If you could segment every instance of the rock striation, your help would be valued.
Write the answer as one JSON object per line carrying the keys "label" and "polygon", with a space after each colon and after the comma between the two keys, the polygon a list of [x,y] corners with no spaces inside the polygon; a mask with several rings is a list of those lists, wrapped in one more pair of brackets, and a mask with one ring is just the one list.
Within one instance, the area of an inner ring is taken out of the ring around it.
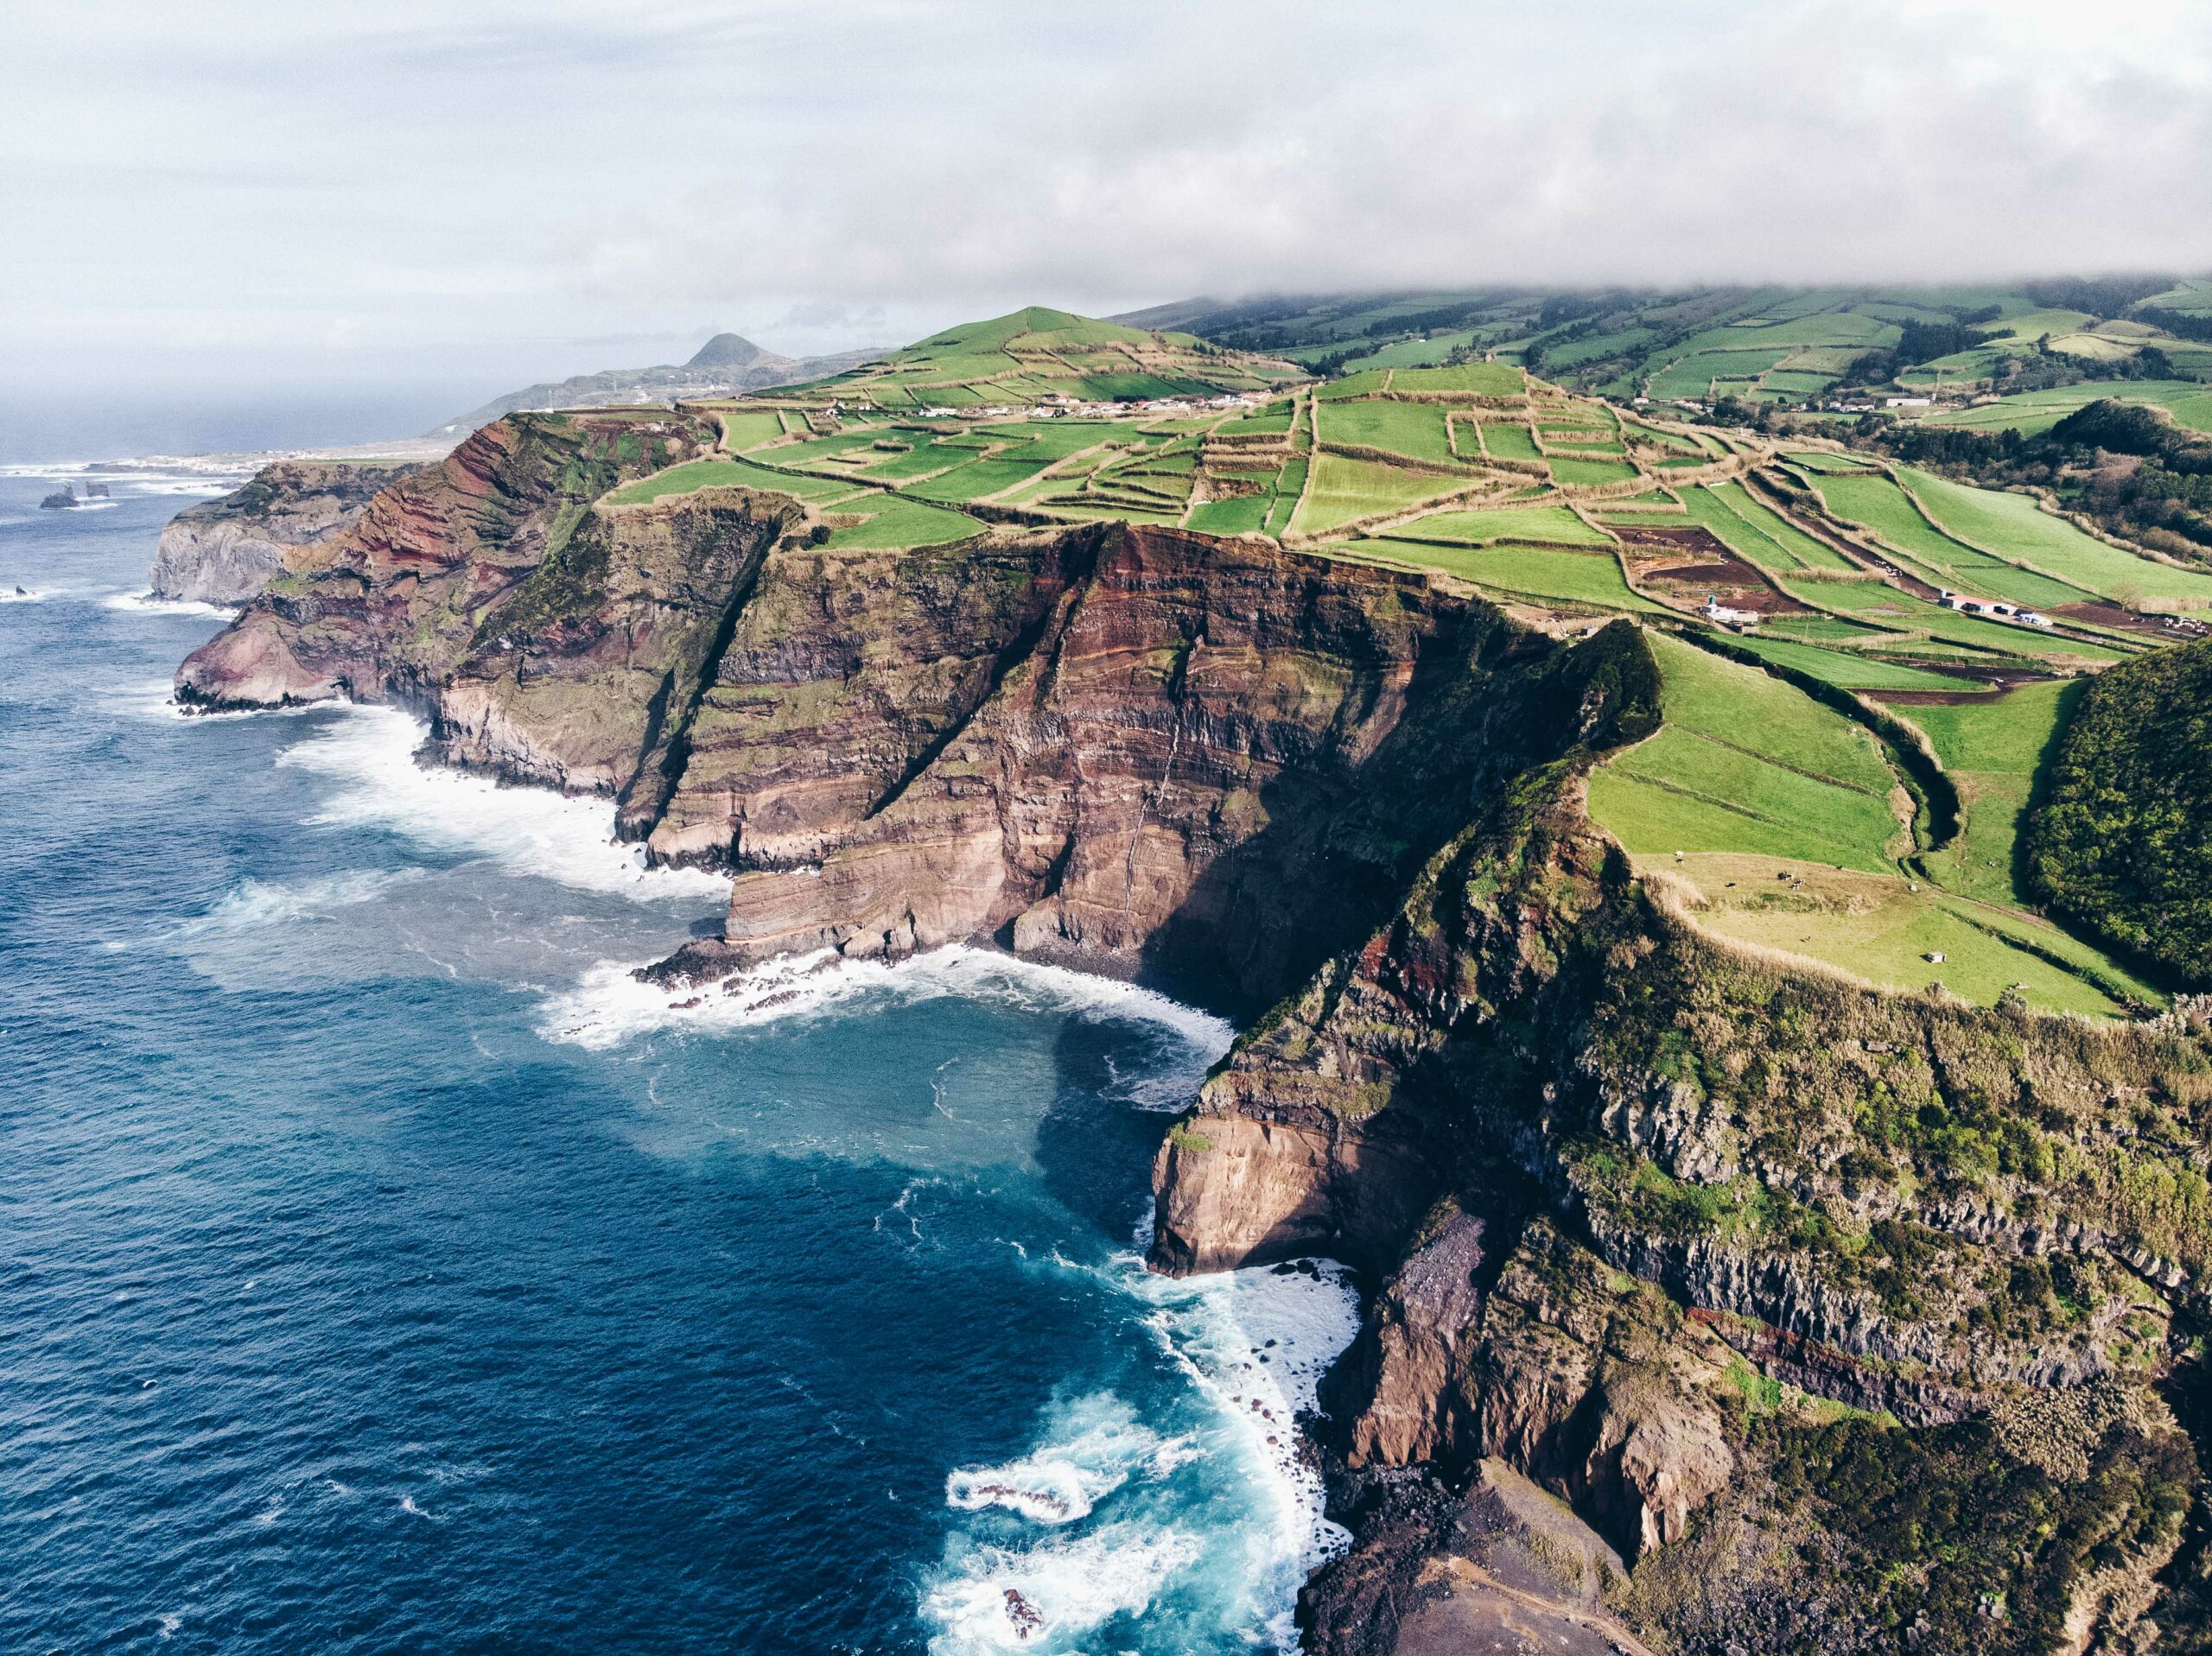
{"label": "rock striation", "polygon": [[258,595],[293,549],[327,540],[356,523],[378,492],[408,475],[413,467],[384,462],[286,460],[264,466],[249,482],[226,496],[185,508],[163,529],[149,576],[155,597],[239,606]]}
{"label": "rock striation", "polygon": [[1358,1266],[1372,1286],[1362,1335],[1325,1385],[1315,1431],[1353,1547],[1308,1586],[1300,1615],[1315,1653],[1519,1648],[1827,1651],[2117,1648],[2203,1610],[2203,1556],[2191,1441],[2166,1409],[2212,1269],[2212,1004],[2123,1026],[1879,993],[1723,946],[1643,880],[1581,807],[1588,766],[1660,724],[1659,675],[1644,636],[1625,621],[1569,639],[1529,630],[1449,581],[1160,528],[999,529],[957,545],[898,552],[842,548],[799,501],[732,488],[622,504],[620,485],[712,446],[701,420],[635,414],[513,416],[380,493],[348,528],[287,553],[283,572],[178,674],[187,703],[252,707],[343,695],[408,704],[431,720],[430,758],[615,801],[620,832],[658,860],[730,871],[727,922],[647,974],[680,996],[787,954],[891,960],[964,940],[1156,982],[1245,1020],[1244,1032],[1158,1152],[1154,1268],[1184,1274],[1326,1252]]}

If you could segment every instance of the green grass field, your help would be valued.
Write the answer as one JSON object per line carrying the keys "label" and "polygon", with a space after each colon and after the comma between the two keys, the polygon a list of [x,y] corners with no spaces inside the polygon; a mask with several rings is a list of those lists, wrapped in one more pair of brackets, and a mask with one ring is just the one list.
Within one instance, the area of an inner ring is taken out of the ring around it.
{"label": "green grass field", "polygon": [[1294,410],[1291,403],[1286,403],[1261,410],[1257,413],[1231,419],[1217,428],[1224,435],[1251,435],[1285,434],[1290,429]]}
{"label": "green grass field", "polygon": [[1821,451],[1799,451],[1784,454],[1786,460],[1811,472],[1826,473],[1852,473],[1866,469],[1865,463],[1853,457],[1830,454]]}
{"label": "green grass field", "polygon": [[1371,400],[1328,403],[1317,417],[1322,442],[1378,449],[1416,460],[1456,464],[1446,432],[1446,407],[1440,404]]}
{"label": "green grass field", "polygon": [[935,441],[918,434],[915,448],[905,453],[890,453],[864,466],[860,474],[868,479],[897,483],[967,463],[977,457],[978,450],[970,444],[938,440]]}
{"label": "green grass field", "polygon": [[1202,503],[1192,507],[1185,519],[1186,528],[1222,536],[1263,531],[1275,501],[1272,489],[1255,494]]}
{"label": "green grass field", "polygon": [[1314,458],[1312,481],[1290,528],[1302,534],[1321,534],[1363,517],[1412,506],[1422,501],[1467,488],[1467,479],[1409,473],[1381,463],[1324,453]]}
{"label": "green grass field", "polygon": [[868,512],[865,523],[834,529],[826,544],[834,549],[901,549],[938,544],[960,540],[983,531],[986,525],[964,514],[899,497],[875,495],[853,504],[850,511]]}
{"label": "green grass field", "polygon": [[1960,787],[1966,813],[1963,832],[1952,844],[1924,859],[1932,875],[1948,888],[1980,900],[2014,905],[2025,900],[2014,880],[2014,850],[2019,816],[2083,683],[2076,679],[2028,685],[1973,703],[1903,707],[1897,711],[1923,730]]}
{"label": "green grass field", "polygon": [[748,410],[738,409],[725,413],[722,416],[724,446],[734,452],[738,452],[771,441],[784,435],[784,425],[776,411],[763,409]]}
{"label": "green grass field", "polygon": [[1824,581],[1805,576],[1780,576],[1777,583],[1793,596],[1817,607],[1842,611],[1877,625],[1927,633],[1931,638],[2006,657],[2107,663],[2123,658],[2120,651],[1958,613],[1880,582]]}
{"label": "green grass field", "polygon": [[1948,992],[1981,1005],[1993,1005],[2011,988],[2043,1010],[2110,1018],[2123,1009],[2100,981],[2142,992],[2106,960],[2055,928],[2018,912],[1950,896],[1923,882],[1916,889],[1896,873],[1842,872],[1813,861],[1745,854],[1693,853],[1679,864],[1669,858],[1639,858],[1639,865],[1693,885],[1708,903],[1694,916],[1701,930],[1759,949],[1801,955],[1897,993],[1923,993],[1939,981]]}
{"label": "green grass field", "polygon": [[1907,690],[1955,692],[1972,688],[1970,682],[1919,668],[1873,659],[1851,650],[1824,648],[1816,644],[1763,633],[1738,638],[1737,644],[1780,665],[1790,668],[1843,688],[1859,691]]}
{"label": "green grass field", "polygon": [[1573,546],[1610,547],[1611,538],[1587,523],[1565,505],[1534,505],[1475,510],[1446,510],[1385,532],[1385,538],[1478,546],[1510,541]]}
{"label": "green grass field", "polygon": [[1769,574],[1789,574],[1809,568],[1849,568],[1847,562],[1749,498],[1739,484],[1731,483],[1685,489],[1681,494],[1690,519],[1706,528],[1732,551]]}
{"label": "green grass field", "polygon": [[1607,552],[1522,545],[1452,546],[1382,537],[1354,544],[1361,555],[1401,565],[1432,569],[1473,581],[1503,596],[1554,600],[1624,611],[1656,612],[1660,608],[1629,589],[1616,558]]}
{"label": "green grass field", "polygon": [[1896,781],[1868,731],[1757,669],[1721,659],[1673,638],[1652,633],[1650,642],[1662,668],[1665,724],[1657,735],[1607,761],[1590,778],[1590,812],[1634,854],[1657,857],[1680,851],[1790,857],[1875,872],[1894,868],[1891,847],[1900,830],[1888,801]]}
{"label": "green grass field", "polygon": [[1459,393],[1489,397],[1517,397],[1526,390],[1526,378],[1519,366],[1503,363],[1478,362],[1447,367],[1399,369],[1392,381],[1393,390]]}
{"label": "green grass field", "polygon": [[2004,555],[2021,558],[2041,570],[2108,597],[2212,604],[2212,576],[2138,557],[2091,536],[2066,520],[2044,511],[2031,497],[1961,485],[1923,473],[1909,471],[1904,475],[1928,513],[1952,534]]}
{"label": "green grass field", "polygon": [[1389,376],[1388,371],[1370,370],[1354,373],[1322,385],[1315,395],[1321,400],[1331,402],[1360,397],[1382,391]]}
{"label": "green grass field", "polygon": [[1485,419],[1481,423],[1481,439],[1485,451],[1493,458],[1541,461],[1542,458],[1529,428],[1526,424],[1514,421]]}
{"label": "green grass field", "polygon": [[1935,582],[1969,593],[2047,610],[2081,600],[2086,594],[2057,581],[2019,568],[1967,546],[1933,528],[1896,481],[1885,475],[1824,474],[1816,480],[1820,496],[1831,515],[1870,530],[1926,569]]}
{"label": "green grass field", "polygon": [[956,503],[971,501],[1011,488],[1035,476],[1042,468],[1042,463],[991,459],[971,460],[940,476],[927,478],[907,485],[903,492],[925,499]]}
{"label": "green grass field", "polygon": [[613,504],[638,504],[714,487],[735,486],[781,492],[807,501],[822,501],[853,492],[850,480],[794,475],[777,472],[742,459],[721,458],[686,462],[641,479],[603,497],[605,503]]}
{"label": "green grass field", "polygon": [[1554,482],[1562,486],[1588,486],[1624,482],[1636,479],[1639,474],[1634,465],[1619,461],[1552,458],[1547,461]]}
{"label": "green grass field", "polygon": [[2212,432],[2212,390],[2199,382],[2186,380],[2100,381],[2015,395],[1981,406],[1940,411],[1929,417],[1931,424],[1986,431],[2017,429],[2028,437],[2041,435],[2066,415],[2092,402],[2108,397],[2168,408],[2180,425],[2199,431]]}

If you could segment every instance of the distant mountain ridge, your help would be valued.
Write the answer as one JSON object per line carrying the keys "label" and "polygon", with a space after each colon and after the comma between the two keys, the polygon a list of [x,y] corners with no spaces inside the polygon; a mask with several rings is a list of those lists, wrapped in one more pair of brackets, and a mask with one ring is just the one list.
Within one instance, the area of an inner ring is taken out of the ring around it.
{"label": "distant mountain ridge", "polygon": [[880,348],[798,358],[771,352],[733,332],[714,335],[685,364],[603,371],[531,385],[505,395],[437,427],[429,436],[458,437],[513,412],[537,409],[610,406],[642,400],[735,395],[841,373],[885,354]]}

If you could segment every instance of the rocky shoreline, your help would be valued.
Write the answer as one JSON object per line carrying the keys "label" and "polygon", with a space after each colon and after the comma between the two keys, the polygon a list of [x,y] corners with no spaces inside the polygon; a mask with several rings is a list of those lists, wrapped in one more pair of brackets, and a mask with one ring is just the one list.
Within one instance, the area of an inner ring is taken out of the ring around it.
{"label": "rocky shoreline", "polygon": [[[1566,643],[1440,580],[1165,529],[1004,529],[959,545],[898,552],[826,549],[799,502],[728,488],[614,506],[608,490],[714,443],[704,421],[677,414],[505,419],[320,535],[287,545],[264,591],[179,671],[181,701],[228,708],[349,697],[421,709],[439,762],[615,801],[621,833],[658,862],[728,871],[728,921],[649,974],[674,999],[770,959],[817,950],[886,962],[969,940],[1140,980],[1238,1018],[1245,1031],[1160,1149],[1153,1267],[1173,1275],[1327,1253],[1372,1284],[1363,1332],[1322,1393],[1332,1506],[1356,1545],[1308,1585],[1300,1615],[1313,1653],[1509,1649],[1533,1626],[1565,1650],[1955,1649],[2130,1649],[2205,1614],[2194,1450],[2170,1406],[2211,1251],[2187,1183],[2207,1158],[2208,1007],[2114,1026],[1857,989],[1722,947],[1654,897],[1582,809],[1581,777],[1598,755],[1649,734],[1661,717],[1651,651],[1627,622]],[[1879,1539],[1916,1490],[1949,1501],[1944,1571]],[[1955,1177],[1956,1120],[1993,1146],[1987,1176]],[[1869,1126],[1894,1098],[1915,1101],[1904,1126]],[[1912,1488],[1885,1485],[1868,1461],[1915,1469]]]}

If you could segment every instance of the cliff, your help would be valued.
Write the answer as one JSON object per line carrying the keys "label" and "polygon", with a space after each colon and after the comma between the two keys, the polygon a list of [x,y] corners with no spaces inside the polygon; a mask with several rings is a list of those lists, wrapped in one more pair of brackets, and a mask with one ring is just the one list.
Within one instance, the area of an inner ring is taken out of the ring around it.
{"label": "cliff", "polygon": [[243,486],[218,499],[195,504],[178,514],[163,530],[149,577],[155,597],[227,605],[244,604],[258,594],[292,549],[326,540],[353,524],[378,492],[405,476],[410,468],[383,462],[286,460],[266,466]]}
{"label": "cliff", "polygon": [[1506,1648],[1532,1627],[1560,1648],[1790,1651],[2133,1649],[2202,1624],[2205,1554],[2189,1401],[2212,1253],[2212,1007],[2122,1025],[1885,993],[1719,942],[1677,893],[1643,878],[1583,808],[1589,767],[1664,718],[1653,650],[1626,621],[1569,640],[1527,628],[1448,580],[1122,523],[988,534],[921,550],[841,545],[826,521],[792,497],[717,487],[625,505],[608,492],[713,443],[688,415],[511,418],[381,494],[348,530],[308,548],[179,674],[180,697],[203,706],[269,705],[339,695],[404,701],[432,720],[432,758],[616,800],[620,830],[658,860],[726,866],[734,878],[727,923],[649,974],[685,995],[774,955],[820,951],[887,960],[964,939],[1160,983],[1248,1025],[1158,1153],[1155,1269],[1203,1272],[1325,1251],[1360,1266],[1371,1288],[1363,1332],[1326,1384],[1315,1432],[1356,1545],[1310,1586],[1301,1611],[1316,1653]]}

